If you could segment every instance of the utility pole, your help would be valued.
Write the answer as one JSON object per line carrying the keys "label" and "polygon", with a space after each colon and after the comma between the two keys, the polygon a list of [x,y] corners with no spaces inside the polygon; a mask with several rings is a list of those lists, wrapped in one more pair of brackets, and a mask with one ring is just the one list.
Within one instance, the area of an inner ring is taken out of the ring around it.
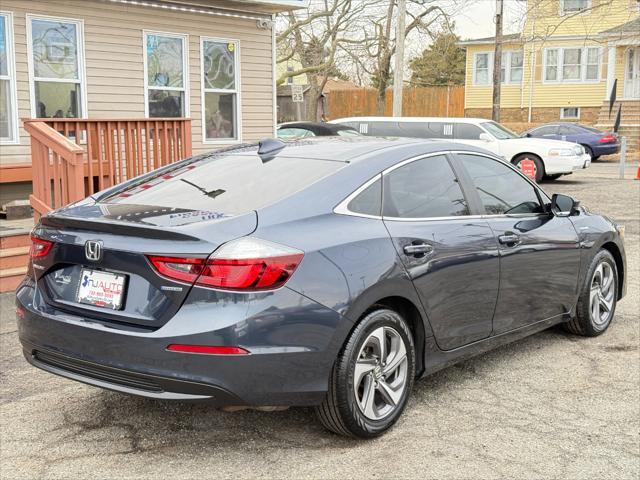
{"label": "utility pole", "polygon": [[394,117],[402,116],[403,83],[404,63],[405,24],[406,10],[406,0],[398,0],[398,15],[396,39],[395,64],[393,94],[393,108],[392,113]]}
{"label": "utility pole", "polygon": [[493,77],[492,111],[492,119],[498,123],[500,120],[500,106],[501,84],[502,43],[503,5],[503,0],[496,0],[496,14],[495,21],[496,25],[495,38]]}

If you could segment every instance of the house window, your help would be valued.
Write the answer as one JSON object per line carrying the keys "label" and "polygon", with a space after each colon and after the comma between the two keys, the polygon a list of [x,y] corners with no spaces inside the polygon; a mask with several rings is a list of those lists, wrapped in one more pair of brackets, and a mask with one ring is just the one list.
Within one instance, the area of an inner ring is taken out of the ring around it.
{"label": "house window", "polygon": [[82,22],[74,20],[43,18],[27,16],[27,25],[30,83],[32,103],[32,116],[40,118],[78,118],[86,114],[84,106],[84,75]]}
{"label": "house window", "polygon": [[560,0],[561,8],[561,15],[576,13],[587,10],[591,7],[591,0]]}
{"label": "house window", "polygon": [[202,55],[203,115],[204,130],[203,135],[205,143],[227,143],[231,141],[239,141],[241,137],[239,116],[240,110],[239,87],[239,43],[235,41],[203,38],[201,46]]}
{"label": "house window", "polygon": [[[293,76],[288,76],[287,79],[286,83],[290,85],[294,83],[294,79]],[[287,68],[287,72],[290,73],[294,71],[294,69],[292,66],[288,66]]]}
{"label": "house window", "polygon": [[563,119],[579,119],[580,117],[580,108],[578,107],[563,107],[562,109],[561,107],[560,118]]}
{"label": "house window", "polygon": [[187,86],[186,36],[166,33],[145,32],[144,36],[145,52],[145,65],[146,117],[183,117],[188,115]]}
{"label": "house window", "polygon": [[562,76],[563,80],[581,80],[581,56],[582,50],[579,48],[570,48],[564,50],[563,53]]}
{"label": "house window", "polygon": [[600,47],[569,47],[565,48],[545,49],[544,70],[545,73],[544,78],[545,82],[565,82],[569,83],[590,82],[598,82],[600,79],[600,70],[601,52]]}
{"label": "house window", "polygon": [[17,122],[16,92],[15,79],[15,61],[13,47],[12,17],[10,14],[0,13],[0,143],[7,144],[15,143],[18,141]]}
{"label": "house window", "polygon": [[[522,82],[523,62],[523,51],[502,51],[501,74],[501,82],[504,84],[513,84]],[[492,84],[493,68],[493,61],[494,55],[490,52],[484,53],[475,53],[474,85],[488,85]]]}
{"label": "house window", "polygon": [[490,85],[490,53],[476,53],[475,56],[474,79],[474,84],[479,85]]}

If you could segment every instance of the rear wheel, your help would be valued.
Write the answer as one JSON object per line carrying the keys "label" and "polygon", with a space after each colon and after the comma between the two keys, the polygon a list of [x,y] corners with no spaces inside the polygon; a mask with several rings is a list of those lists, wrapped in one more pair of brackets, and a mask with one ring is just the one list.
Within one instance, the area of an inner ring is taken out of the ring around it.
{"label": "rear wheel", "polygon": [[326,397],[316,411],[321,423],[328,429],[338,434],[363,438],[372,438],[385,432],[398,420],[406,405],[413,384],[415,373],[415,349],[411,332],[405,320],[397,312],[384,308],[370,311],[359,323],[349,337],[333,368]]}
{"label": "rear wheel", "polygon": [[588,336],[596,336],[601,334],[609,327],[614,315],[617,301],[618,281],[618,274],[615,260],[609,251],[603,249],[599,251],[592,261],[577,304],[575,317],[564,325],[566,330],[577,335]]}
{"label": "rear wheel", "polygon": [[544,165],[541,159],[535,155],[529,154],[521,154],[513,158],[512,162],[516,167],[520,169],[522,168],[520,164],[523,160],[530,160],[534,162],[535,166],[535,179],[536,183],[540,183],[544,177],[545,173]]}
{"label": "rear wheel", "polygon": [[591,160],[592,161],[596,160],[595,159],[593,152],[593,150],[587,145],[582,145],[584,148],[586,153],[590,156]]}

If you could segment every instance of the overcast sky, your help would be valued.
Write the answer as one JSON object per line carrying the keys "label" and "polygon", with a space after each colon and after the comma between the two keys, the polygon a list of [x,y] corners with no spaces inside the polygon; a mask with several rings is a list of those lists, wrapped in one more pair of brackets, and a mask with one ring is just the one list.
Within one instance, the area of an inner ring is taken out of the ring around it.
{"label": "overcast sky", "polygon": [[[496,0],[465,0],[465,6],[461,12],[455,15],[454,19],[456,23],[456,32],[463,39],[479,38],[493,36],[495,33],[495,26],[494,19],[496,8]],[[525,2],[516,0],[505,0],[504,8],[505,12],[505,16],[503,20],[503,27],[504,33],[515,33],[520,31],[523,14],[525,7]]]}

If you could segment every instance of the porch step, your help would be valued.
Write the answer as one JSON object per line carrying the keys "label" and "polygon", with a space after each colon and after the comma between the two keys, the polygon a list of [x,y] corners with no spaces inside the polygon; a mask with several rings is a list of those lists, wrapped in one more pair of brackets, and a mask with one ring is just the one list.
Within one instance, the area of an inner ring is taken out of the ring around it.
{"label": "porch step", "polygon": [[14,291],[17,287],[23,278],[27,271],[27,266],[25,266],[3,269],[5,268],[0,269],[0,293]]}
{"label": "porch step", "polygon": [[4,231],[0,235],[0,293],[12,291],[16,288],[26,273],[29,255],[30,241],[29,234],[23,231],[19,233],[12,233]]}
{"label": "porch step", "polygon": [[28,233],[22,233],[20,234],[12,235],[0,236],[0,249],[5,249],[19,247],[30,246],[30,238]]}
{"label": "porch step", "polygon": [[4,249],[0,249],[0,271],[11,268],[24,266],[28,263],[29,253],[30,246],[25,246],[21,247],[16,247]]}

